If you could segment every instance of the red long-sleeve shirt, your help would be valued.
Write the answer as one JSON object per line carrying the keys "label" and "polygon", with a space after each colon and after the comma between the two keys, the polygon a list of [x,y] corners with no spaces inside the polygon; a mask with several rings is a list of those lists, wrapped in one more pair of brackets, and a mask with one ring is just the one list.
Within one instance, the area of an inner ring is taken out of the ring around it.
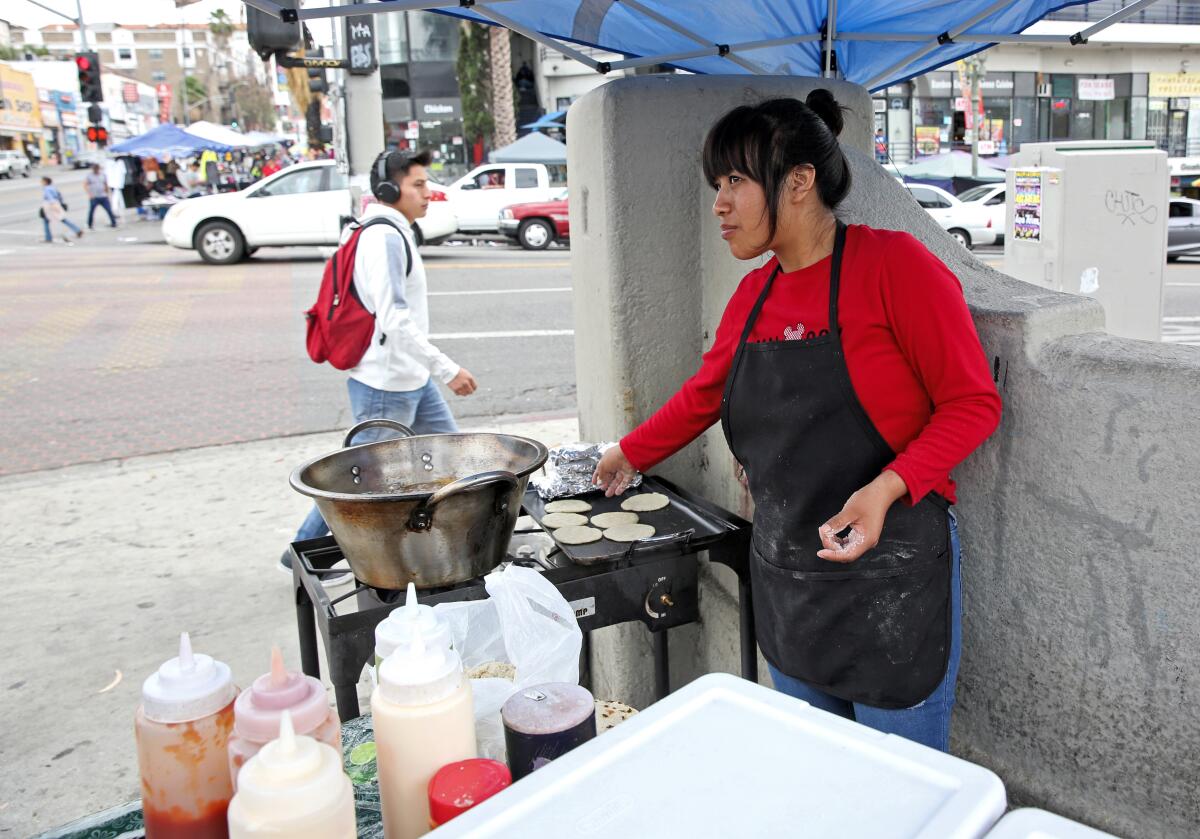
{"label": "red long-sleeve shirt", "polygon": [[[839,311],[844,352],[853,388],[870,419],[897,455],[888,466],[906,482],[909,503],[915,503],[932,490],[955,502],[955,485],[949,473],[996,429],[1001,415],[1001,403],[957,277],[916,239],[907,233],[850,225],[843,257]],[[711,347],[703,356],[701,367],[660,410],[620,441],[623,452],[643,472],[681,449],[720,419],[722,396],[736,346],[753,305],[778,261],[774,259],[745,276],[728,302]],[[777,277],[749,340],[779,340],[793,336],[817,334],[828,329],[830,257],[815,264]]]}

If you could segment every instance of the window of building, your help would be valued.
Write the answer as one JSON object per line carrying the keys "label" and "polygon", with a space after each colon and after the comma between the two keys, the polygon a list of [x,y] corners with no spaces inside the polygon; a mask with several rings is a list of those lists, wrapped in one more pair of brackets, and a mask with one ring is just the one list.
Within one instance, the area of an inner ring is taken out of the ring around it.
{"label": "window of building", "polygon": [[[408,65],[402,64],[391,64],[381,63],[380,69],[382,93],[384,99],[396,99],[407,98],[411,96],[411,90],[408,78]],[[393,15],[382,15],[378,18],[395,17],[400,17]]]}
{"label": "window of building", "polygon": [[163,51],[160,49],[149,49],[149,58],[153,60],[161,60],[163,57]]}
{"label": "window of building", "polygon": [[407,15],[409,42],[412,62],[427,61],[441,61],[452,62],[456,60],[458,48],[459,22],[454,18],[427,12],[412,12]]}
{"label": "window of building", "polygon": [[156,70],[151,73],[152,82],[153,81],[157,83],[166,81],[167,77],[165,72],[160,70]]}
{"label": "window of building", "polygon": [[516,168],[516,188],[536,188],[538,184],[537,170],[533,168],[522,168]]}
{"label": "window of building", "polygon": [[184,59],[190,59],[192,56],[192,51],[190,47],[184,46],[182,49],[182,55]]}
{"label": "window of building", "polygon": [[404,64],[409,61],[407,27],[405,14],[382,14],[375,17],[376,27],[376,40],[380,65],[397,64]]}
{"label": "window of building", "polygon": [[118,59],[122,61],[133,61],[133,53],[131,48],[127,47],[119,47],[117,51],[118,53]]}

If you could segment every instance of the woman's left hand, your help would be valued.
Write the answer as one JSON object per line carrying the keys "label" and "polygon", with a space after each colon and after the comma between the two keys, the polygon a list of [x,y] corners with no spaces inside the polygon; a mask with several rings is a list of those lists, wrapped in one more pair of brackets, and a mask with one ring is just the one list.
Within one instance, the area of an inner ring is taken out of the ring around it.
{"label": "woman's left hand", "polygon": [[[848,563],[856,560],[878,544],[887,511],[896,501],[907,493],[907,487],[901,477],[894,471],[886,470],[876,479],[850,496],[841,511],[819,528],[819,535],[824,548],[817,553],[818,557],[835,562]],[[844,539],[836,535],[848,527],[850,531]]]}

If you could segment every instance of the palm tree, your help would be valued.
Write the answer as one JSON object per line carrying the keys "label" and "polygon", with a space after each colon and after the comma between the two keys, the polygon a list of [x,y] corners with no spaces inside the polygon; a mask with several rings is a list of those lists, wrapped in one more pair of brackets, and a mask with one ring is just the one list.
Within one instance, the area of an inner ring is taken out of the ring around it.
{"label": "palm tree", "polygon": [[516,141],[516,132],[511,61],[510,32],[506,27],[496,26],[490,28],[489,34],[492,111],[494,123],[493,148],[501,148]]}
{"label": "palm tree", "polygon": [[[229,48],[230,39],[234,31],[234,22],[223,9],[218,8],[211,13],[209,21],[209,30],[213,37],[216,49],[211,52],[216,61],[210,61],[210,75],[218,70],[225,71],[220,73],[215,85],[210,83],[210,89],[219,90],[224,95],[229,82],[227,64],[230,53]],[[219,111],[211,107],[211,102],[209,106],[210,113],[217,113],[217,121],[220,121]]]}

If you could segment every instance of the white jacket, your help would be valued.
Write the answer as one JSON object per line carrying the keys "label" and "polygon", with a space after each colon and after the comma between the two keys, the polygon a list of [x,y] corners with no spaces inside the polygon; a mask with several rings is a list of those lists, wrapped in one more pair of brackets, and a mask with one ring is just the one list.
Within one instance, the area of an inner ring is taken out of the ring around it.
{"label": "white jacket", "polygon": [[[353,274],[354,285],[365,307],[375,314],[375,332],[369,347],[358,365],[348,371],[351,377],[380,391],[411,391],[425,387],[432,373],[440,382],[449,383],[461,369],[430,342],[426,275],[408,220],[394,208],[374,202],[367,207],[359,221],[380,217],[388,218],[389,224],[376,224],[363,231],[358,241]],[[413,262],[412,270],[408,273],[405,247],[400,236],[406,237]],[[343,243],[351,235],[348,228],[342,238]]]}

